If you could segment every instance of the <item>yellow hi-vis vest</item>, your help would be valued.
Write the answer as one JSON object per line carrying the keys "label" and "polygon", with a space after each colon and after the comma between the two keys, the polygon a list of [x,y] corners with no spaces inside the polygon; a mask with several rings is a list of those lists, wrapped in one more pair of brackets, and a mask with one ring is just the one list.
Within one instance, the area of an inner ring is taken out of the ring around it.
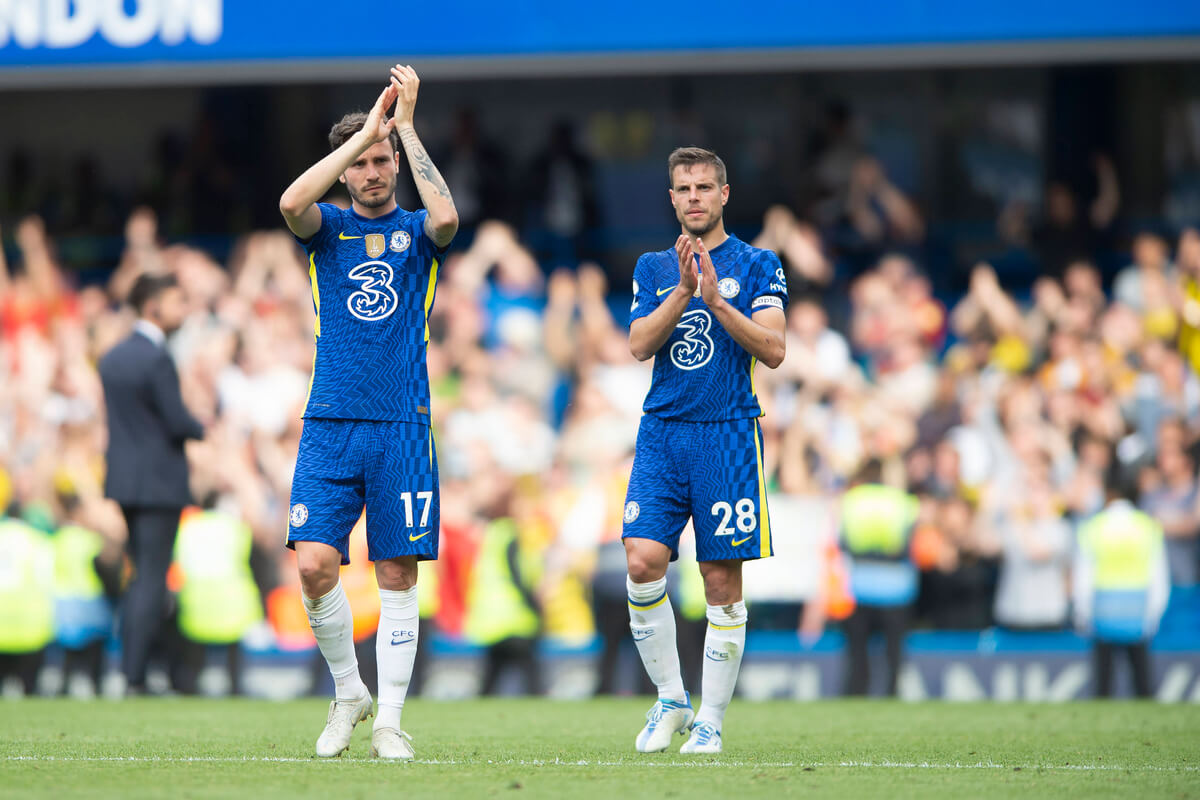
{"label": "yellow hi-vis vest", "polygon": [[907,554],[912,529],[918,515],[919,505],[917,498],[893,487],[865,483],[846,492],[841,501],[841,537],[850,556],[849,575],[850,592],[858,604],[868,606],[892,606],[905,605],[914,601],[918,590],[918,574]]}
{"label": "yellow hi-vis vest", "polygon": [[917,498],[893,487],[873,484],[863,484],[855,487],[846,492],[841,501],[841,530],[849,553],[859,556],[876,556],[891,558],[902,556],[907,546],[911,529],[917,518],[919,504]]}
{"label": "yellow hi-vis vest", "polygon": [[51,642],[54,636],[54,548],[47,535],[22,521],[11,519],[0,519],[0,653],[17,654],[37,652]]}
{"label": "yellow hi-vis vest", "polygon": [[1130,508],[1104,511],[1096,515],[1081,528],[1078,541],[1081,550],[1093,563],[1093,586],[1096,591],[1147,591],[1152,579],[1152,569],[1164,546],[1164,536],[1160,524],[1144,512]]}
{"label": "yellow hi-vis vest", "polygon": [[94,561],[103,549],[103,538],[97,533],[77,525],[68,525],[59,529],[52,538],[55,557],[55,596],[60,599],[69,598],[91,600],[103,595],[103,585],[95,570]]}
{"label": "yellow hi-vis vest", "polygon": [[516,524],[510,519],[498,519],[488,525],[471,576],[464,632],[468,639],[479,645],[489,646],[507,638],[516,637],[528,638],[536,635],[539,627],[539,617],[523,598],[509,567],[507,554],[510,545],[517,540]]}
{"label": "yellow hi-vis vest", "polygon": [[55,558],[55,633],[58,643],[69,649],[78,649],[109,636],[113,621],[113,609],[104,594],[104,586],[95,568],[95,560],[104,547],[103,539],[98,533],[78,525],[66,525],[55,533],[52,542]]}
{"label": "yellow hi-vis vest", "polygon": [[205,644],[228,644],[238,641],[252,625],[262,619],[262,607],[259,593],[249,565],[252,537],[248,526],[234,518],[218,512],[208,511],[183,515],[173,554],[184,578],[178,597],[180,630],[191,640]]}

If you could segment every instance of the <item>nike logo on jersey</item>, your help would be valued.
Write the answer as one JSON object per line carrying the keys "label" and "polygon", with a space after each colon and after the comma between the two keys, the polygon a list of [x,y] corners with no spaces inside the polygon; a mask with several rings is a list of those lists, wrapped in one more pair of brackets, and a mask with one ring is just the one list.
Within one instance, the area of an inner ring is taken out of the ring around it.
{"label": "nike logo on jersey", "polygon": [[661,296],[666,293],[672,291],[676,288],[677,285],[673,285],[673,286],[662,289],[657,290],[657,296]]}
{"label": "nike logo on jersey", "polygon": [[350,240],[364,238],[361,236],[348,236],[343,232],[339,232],[339,239],[344,240]]}
{"label": "nike logo on jersey", "polygon": [[409,535],[410,542],[414,542],[422,538],[430,533],[432,531],[427,531],[415,536],[411,534]]}
{"label": "nike logo on jersey", "polygon": [[748,536],[740,540],[735,540],[737,539],[731,541],[731,546],[736,547],[741,545],[749,541],[754,536]]}

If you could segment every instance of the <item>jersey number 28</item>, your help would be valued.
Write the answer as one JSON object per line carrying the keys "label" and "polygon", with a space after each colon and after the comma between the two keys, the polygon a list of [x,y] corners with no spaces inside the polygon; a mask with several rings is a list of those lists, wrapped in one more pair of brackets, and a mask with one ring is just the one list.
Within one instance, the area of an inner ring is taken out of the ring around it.
{"label": "jersey number 28", "polygon": [[749,498],[740,498],[733,507],[727,501],[720,501],[713,504],[711,511],[712,516],[721,515],[721,519],[714,536],[728,536],[734,533],[733,529],[728,526],[736,512],[736,528],[744,533],[749,533],[755,530],[757,526],[756,510],[753,501]]}

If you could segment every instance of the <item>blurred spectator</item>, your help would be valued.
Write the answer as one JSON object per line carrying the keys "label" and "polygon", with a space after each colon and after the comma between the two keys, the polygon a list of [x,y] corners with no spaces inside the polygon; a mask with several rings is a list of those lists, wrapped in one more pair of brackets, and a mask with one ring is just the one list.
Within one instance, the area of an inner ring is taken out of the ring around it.
{"label": "blurred spectator", "polygon": [[55,566],[53,545],[46,533],[21,520],[10,517],[0,517],[0,689],[9,694],[9,678],[17,682],[17,694],[32,694],[35,690],[45,648],[54,639],[54,572]]}
{"label": "blurred spectator", "polygon": [[148,656],[165,611],[167,573],[182,509],[191,502],[184,441],[203,438],[204,430],[183,405],[176,368],[165,348],[166,338],[185,322],[184,297],[174,276],[143,274],[134,282],[129,299],[138,317],[132,335],[107,353],[99,365],[107,409],[109,434],[105,494],[121,505],[129,533],[129,549],[136,573],[124,599],[122,623],[123,664],[129,693],[144,693]]}
{"label": "blurred spectator", "polygon": [[833,279],[833,266],[824,253],[819,233],[812,225],[798,220],[791,210],[784,206],[769,207],[764,217],[762,232],[751,242],[754,247],[773,250],[778,254],[788,274],[789,296],[794,300],[820,296]]}
{"label": "blurred spectator", "polygon": [[1066,625],[1068,608],[1067,572],[1072,546],[1072,532],[1069,524],[1062,516],[1047,468],[1028,471],[1019,491],[1008,496],[994,513],[992,522],[1002,549],[1002,559],[996,591],[995,618],[998,624],[1013,630],[1060,630]]}
{"label": "blurred spectator", "polygon": [[1158,480],[1157,485],[1144,494],[1141,507],[1157,521],[1166,537],[1165,542],[1171,584],[1175,586],[1194,586],[1197,582],[1197,574],[1200,569],[1200,550],[1197,537],[1200,533],[1200,493],[1198,489],[1195,462],[1191,455],[1179,446],[1169,446],[1159,450],[1156,461]]}
{"label": "blurred spectator", "polygon": [[1113,471],[1107,486],[1108,506],[1081,527],[1075,565],[1074,601],[1076,625],[1081,634],[1093,638],[1095,665],[1094,684],[1097,697],[1112,696],[1114,659],[1117,651],[1125,652],[1131,664],[1135,694],[1141,698],[1151,697],[1151,673],[1147,643],[1157,630],[1167,603],[1169,586],[1162,528],[1146,514],[1136,510],[1130,501],[1136,492],[1136,488]]}
{"label": "blurred spectator", "polygon": [[856,477],[853,486],[841,499],[839,525],[842,544],[850,559],[850,584],[856,607],[845,622],[848,664],[845,693],[849,695],[866,695],[870,689],[868,645],[871,634],[878,631],[884,634],[887,660],[886,695],[895,696],[902,657],[902,638],[908,626],[912,606],[917,594],[917,575],[909,555],[910,541],[917,518],[918,500],[898,489],[882,485],[882,469],[878,462],[869,462]]}
{"label": "blurred spectator", "polygon": [[56,639],[64,650],[64,688],[69,696],[79,699],[93,698],[100,691],[104,662],[104,650],[113,629],[113,600],[118,596],[123,565],[120,549],[123,542],[115,537],[107,537],[87,526],[97,515],[89,512],[89,503],[69,491],[59,495],[59,503],[64,515],[64,524],[58,528],[53,538],[55,565],[55,621]]}
{"label": "blurred spectator", "polygon": [[509,187],[504,154],[481,134],[476,113],[470,109],[460,109],[455,120],[455,125],[448,150],[437,159],[437,163],[444,165],[442,171],[453,196],[460,221],[460,231],[472,232],[479,223],[485,220],[502,220],[513,222],[508,193]]}
{"label": "blurred spectator", "polygon": [[1108,156],[1097,153],[1092,162],[1097,191],[1095,197],[1086,209],[1080,209],[1080,200],[1072,187],[1061,181],[1051,181],[1046,187],[1043,205],[1043,219],[1033,230],[1033,244],[1041,264],[1043,274],[1060,277],[1068,265],[1077,260],[1092,260],[1103,243],[1120,207],[1120,189],[1115,167]]}
{"label": "blurred spectator", "polygon": [[[185,691],[195,691],[198,676],[204,664],[207,647],[218,646],[226,650],[230,694],[241,694],[240,670],[241,658],[239,643],[245,635],[263,616],[261,599],[250,569],[252,535],[249,526],[229,514],[210,509],[187,512],[181,520],[175,545],[174,559],[176,591],[178,595],[178,626],[186,643],[187,652],[180,657],[187,667],[188,677]],[[217,496],[211,495],[210,504]]]}
{"label": "blurred spectator", "polygon": [[977,630],[991,626],[993,612],[997,549],[978,528],[969,503],[960,497],[950,497],[936,503],[927,537],[921,549],[925,552],[918,609],[923,617],[933,628],[941,630]]}
{"label": "blurred spectator", "polygon": [[552,127],[547,145],[534,157],[529,169],[527,218],[543,243],[538,249],[543,261],[555,266],[572,266],[591,255],[588,239],[598,225],[598,207],[592,161],[577,144],[572,123],[561,119]]}
{"label": "blurred spectator", "polygon": [[541,693],[541,679],[537,660],[536,647],[541,626],[539,615],[540,605],[532,593],[536,582],[536,572],[531,563],[528,545],[523,549],[515,520],[501,513],[486,527],[469,594],[465,632],[471,641],[486,648],[486,659],[480,692],[484,695],[496,694],[500,679],[510,665],[517,667],[523,674],[523,692],[535,695]]}

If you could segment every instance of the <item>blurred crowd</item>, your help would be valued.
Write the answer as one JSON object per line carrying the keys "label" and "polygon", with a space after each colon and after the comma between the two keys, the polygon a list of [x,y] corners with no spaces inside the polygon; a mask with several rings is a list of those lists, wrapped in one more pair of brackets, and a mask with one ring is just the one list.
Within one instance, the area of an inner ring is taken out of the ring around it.
{"label": "blurred crowd", "polygon": [[[883,482],[907,490],[921,500],[910,555],[921,572],[916,624],[939,629],[1067,629],[1074,529],[1104,506],[1104,479],[1116,468],[1138,482],[1139,504],[1165,528],[1172,584],[1191,587],[1200,571],[1200,492],[1196,481],[1200,426],[1200,233],[1190,228],[1171,241],[1151,232],[1133,238],[1129,263],[1108,286],[1089,251],[1116,209],[1101,196],[1084,215],[1066,187],[1050,187],[1046,222],[1018,225],[1045,263],[1033,286],[1009,287],[986,262],[974,267],[964,296],[942,297],[910,253],[925,229],[918,210],[869,156],[844,153],[834,141],[817,164],[827,190],[808,223],[783,206],[770,209],[753,244],[778,251],[792,287],[786,360],[779,369],[756,371],[778,564],[748,591],[750,601],[785,613],[750,613],[751,627],[781,627],[815,637],[835,610],[837,516],[805,514],[814,505],[829,511],[864,463],[880,462]],[[223,264],[199,249],[165,242],[155,213],[140,207],[125,222],[123,255],[105,285],[76,286],[38,216],[23,218],[13,231],[18,258],[0,271],[0,509],[49,535],[71,526],[92,532],[101,593],[113,602],[128,575],[121,563],[125,521],[103,492],[105,429],[97,360],[132,327],[132,313],[121,301],[142,272],[170,272],[185,290],[191,313],[168,345],[178,365],[184,400],[208,432],[188,449],[197,506],[247,529],[252,545],[247,559],[266,620],[233,633],[285,649],[309,647],[292,553],[284,549],[290,488],[313,354],[313,297],[301,251],[285,231],[244,235]],[[422,567],[423,612],[440,635],[471,638],[473,606],[483,602],[472,567],[501,522],[515,539],[517,579],[539,622],[527,635],[580,644],[605,631],[607,593],[625,600],[619,542],[625,487],[650,366],[631,357],[621,304],[627,289],[611,286],[600,264],[542,260],[505,222],[483,221],[444,264],[430,321],[429,370],[442,485],[442,559]],[[370,586],[360,532],[346,584]],[[350,597],[369,633],[373,586]],[[566,241],[584,226],[559,225]],[[172,588],[184,592],[186,568]]]}

